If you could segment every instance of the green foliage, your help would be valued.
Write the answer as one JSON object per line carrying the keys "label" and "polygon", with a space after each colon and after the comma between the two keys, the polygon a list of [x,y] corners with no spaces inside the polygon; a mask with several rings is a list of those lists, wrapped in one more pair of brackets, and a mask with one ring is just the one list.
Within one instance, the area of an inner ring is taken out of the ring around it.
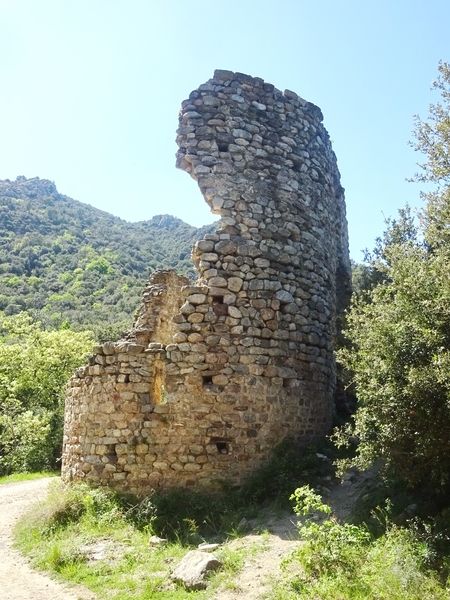
{"label": "green foliage", "polygon": [[301,446],[292,439],[287,438],[274,448],[269,459],[251,474],[241,487],[239,495],[243,502],[250,503],[262,503],[267,500],[276,502],[281,505],[289,506],[287,500],[293,487],[306,483],[315,484],[322,482],[324,477],[332,476],[331,460],[327,457],[334,457],[336,452],[330,443],[322,442],[321,446],[313,445],[306,447]]}
{"label": "green foliage", "polygon": [[352,291],[353,295],[362,295],[371,290],[377,282],[375,270],[369,265],[364,263],[356,263],[355,261],[351,261],[352,271]]}
{"label": "green foliage", "polygon": [[0,485],[5,484],[27,481],[44,478],[51,477],[57,477],[57,471],[36,471],[38,472],[22,473],[15,473],[10,475],[0,476]]}
{"label": "green foliage", "polygon": [[8,317],[0,314],[0,474],[55,468],[60,454],[62,440],[63,400],[64,387],[73,370],[83,362],[94,341],[91,332],[73,332],[67,329],[58,331],[44,331],[39,323],[33,321],[30,316],[24,313]]}
{"label": "green foliage", "polygon": [[35,414],[30,410],[14,414],[0,414],[0,445],[3,455],[0,459],[0,473],[12,472],[31,471],[50,466],[47,459],[52,450],[48,447],[51,443],[50,436],[52,415],[50,411],[44,409],[41,414]]}
{"label": "green foliage", "polygon": [[155,492],[149,496],[137,502],[131,498],[126,501],[126,519],[136,527],[142,530],[150,531],[164,538],[187,545],[199,543],[205,539],[211,539],[222,540],[232,533],[239,530],[239,524],[243,517],[257,512],[257,506],[245,503],[236,490],[225,493],[206,493],[175,488],[164,492]]}
{"label": "green foliage", "polygon": [[429,483],[435,494],[443,493],[449,483],[450,465],[449,439],[450,435],[450,239],[448,235],[450,198],[449,189],[450,167],[448,162],[449,148],[449,97],[450,72],[447,64],[440,65],[441,78],[438,87],[445,102],[431,107],[431,115],[428,123],[417,122],[417,147],[426,153],[427,159],[421,179],[438,182],[440,187],[432,196],[426,195],[427,203],[421,227],[416,227],[408,210],[401,212],[399,220],[391,222],[385,234],[370,257],[372,270],[379,275],[375,285],[366,293],[355,296],[347,321],[347,346],[340,351],[339,360],[352,373],[359,403],[353,425],[340,429],[335,438],[341,445],[358,438],[359,444],[354,465],[365,468],[379,458],[385,467],[411,485]]}
{"label": "green foliage", "polygon": [[146,529],[150,531],[155,531],[155,522],[157,518],[157,507],[152,496],[148,496],[135,503],[132,503],[130,507],[126,511],[126,515],[127,519],[140,529]]}
{"label": "green foliage", "polygon": [[[184,489],[173,489],[167,492],[156,492],[138,502],[132,502],[126,513],[127,519],[137,527],[150,529],[159,535],[174,540],[180,540],[184,543],[193,543],[212,536],[220,538],[233,532],[238,532],[243,528],[239,525],[243,517],[247,518],[255,516],[265,505],[281,507],[290,505],[280,497],[295,485],[308,482],[321,482],[325,476],[329,478],[332,467],[331,460],[327,460],[324,454],[317,455],[317,447],[302,448],[292,440],[287,439],[273,450],[271,457],[245,481],[240,488],[225,489],[214,494]],[[328,446],[320,452],[330,452]]]}
{"label": "green foliage", "polygon": [[298,564],[297,574],[286,576],[284,580],[278,584],[272,596],[273,600],[309,600],[314,597],[323,600],[422,600],[448,600],[450,590],[440,583],[438,578],[434,572],[426,568],[427,549],[426,545],[417,540],[409,530],[393,527],[377,540],[368,540],[365,532],[359,528],[326,522],[310,531],[310,537],[285,566],[286,571],[293,571]]}
{"label": "green foliage", "polygon": [[205,536],[215,534],[222,528],[229,506],[227,499],[223,499],[220,495],[214,496],[198,492],[181,489],[174,489],[165,493],[155,493],[152,497],[152,502],[155,508],[155,516],[153,522],[154,530],[161,536],[179,540],[183,543],[199,543]]}
{"label": "green foliage", "polygon": [[[366,528],[347,523],[341,524],[333,517],[331,507],[324,503],[319,495],[309,486],[304,486],[296,489],[290,498],[294,503],[294,512],[299,516],[308,517],[306,521],[299,524],[299,532],[305,543],[298,551],[297,555],[308,576],[320,577],[339,570],[351,576],[355,574],[358,567],[356,558],[361,548],[368,543],[370,536]],[[328,517],[322,522],[315,521],[321,514]]]}
{"label": "green foliage", "polygon": [[[429,550],[427,545],[406,529],[390,525],[385,533],[377,539],[373,538],[365,526],[338,522],[334,516],[330,516],[331,510],[309,486],[296,489],[292,496],[295,512],[306,519],[300,523],[299,530],[303,542],[284,565],[286,576],[275,587],[272,598],[282,600],[319,598],[323,600],[419,600],[423,598],[439,600],[448,598],[448,592],[440,583],[435,573],[427,568]],[[318,521],[319,515],[327,515],[326,520]]]}
{"label": "green foliage", "polygon": [[294,512],[300,516],[307,516],[314,513],[322,513],[326,515],[331,514],[331,509],[328,505],[324,504],[320,496],[312,490],[313,489],[308,485],[295,489],[294,493],[290,495],[290,500],[294,502]]}
{"label": "green foliage", "polygon": [[49,494],[44,502],[40,503],[28,517],[28,523],[30,527],[37,528],[42,535],[50,535],[66,528],[70,525],[84,520],[90,523],[94,528],[103,522],[111,522],[116,518],[123,518],[124,509],[117,495],[108,489],[98,488],[92,488],[82,483],[65,487],[64,488],[58,480],[51,486]]}
{"label": "green foliage", "polygon": [[374,249],[370,252],[366,249],[364,253],[364,263],[358,263],[352,262],[352,285],[353,297],[362,298],[365,302],[370,302],[370,293],[376,286],[389,280],[389,268],[391,264],[391,251],[397,247],[408,246],[419,246],[419,232],[415,218],[409,206],[398,210],[398,215],[397,219],[389,218],[385,219],[386,229],[381,237],[377,237]]}
{"label": "green foliage", "polygon": [[356,576],[359,570],[361,554],[364,548],[369,543],[370,535],[364,527],[346,523],[341,524],[333,519],[328,519],[322,523],[310,523],[306,526],[301,527],[300,532],[305,543],[298,551],[298,557],[307,575],[315,577],[328,576],[333,573],[340,573],[350,577]]}
{"label": "green foliage", "polygon": [[416,116],[413,147],[425,156],[425,162],[420,165],[422,171],[415,176],[417,180],[436,184],[437,188],[430,192],[422,194],[427,203],[424,215],[425,220],[426,240],[433,247],[445,246],[449,247],[450,243],[450,64],[446,62],[441,62],[438,67],[439,75],[433,86],[440,97],[440,101],[430,105],[428,118],[425,122]]}
{"label": "green foliage", "polygon": [[0,309],[10,316],[25,310],[33,314],[48,328],[58,328],[64,323],[69,323],[73,329],[91,329],[102,342],[109,336],[118,337],[130,324],[150,272],[158,268],[175,269],[191,277],[195,275],[190,256],[193,243],[214,227],[197,229],[173,217],[165,215],[154,217],[149,221],[130,223],[59,194],[53,183],[45,180],[20,177],[15,181],[0,181]]}
{"label": "green foliage", "polygon": [[358,396],[359,407],[355,416],[354,428],[343,431],[335,439],[343,441],[356,434],[359,440],[357,466],[366,467],[380,456],[387,466],[412,483],[430,479],[437,485],[446,484],[450,466],[448,448],[450,433],[450,262],[442,252],[431,254],[420,248],[401,246],[390,250],[389,281],[376,287],[371,295],[371,302],[355,301],[348,316],[347,334],[352,346],[340,351],[340,360],[353,372]]}
{"label": "green foliage", "polygon": [[[43,504],[42,513],[36,512],[36,518],[47,529],[56,528],[85,518],[91,505],[95,508],[90,512],[99,520],[104,519],[103,513],[110,514],[114,506],[123,519],[134,528],[161,536],[183,544],[196,544],[205,539],[221,540],[242,530],[241,520],[256,517],[261,509],[271,506],[279,506],[279,491],[276,486],[277,482],[284,486],[291,486],[308,481],[317,481],[323,476],[329,476],[332,461],[317,457],[315,449],[300,449],[293,441],[287,441],[275,449],[272,458],[256,472],[242,488],[228,489],[214,493],[204,493],[192,490],[174,489],[164,492],[156,491],[144,498],[118,495],[106,490],[94,490],[85,485],[78,484],[68,487],[63,494],[59,491],[51,496],[48,504]],[[282,466],[280,479],[271,482],[276,464]],[[291,474],[288,468],[288,460],[296,462],[294,469],[291,461]],[[258,494],[255,489],[260,486]]]}

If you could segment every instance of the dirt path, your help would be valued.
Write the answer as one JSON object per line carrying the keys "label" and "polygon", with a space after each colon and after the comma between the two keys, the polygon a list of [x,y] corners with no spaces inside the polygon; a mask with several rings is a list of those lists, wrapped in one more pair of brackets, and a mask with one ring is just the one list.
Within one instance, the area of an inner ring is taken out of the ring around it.
{"label": "dirt path", "polygon": [[243,568],[235,580],[232,590],[226,590],[216,593],[213,600],[259,600],[265,598],[270,589],[272,579],[279,574],[282,560],[296,548],[301,543],[298,538],[298,533],[296,525],[297,520],[294,514],[288,514],[283,517],[270,519],[265,525],[268,533],[260,535],[248,535],[232,542],[226,546],[234,549],[245,548],[249,552]]}
{"label": "dirt path", "polygon": [[45,498],[51,478],[0,485],[0,600],[85,600],[95,598],[89,592],[58,583],[44,575],[31,569],[26,559],[19,554],[12,546],[12,530],[19,517],[34,503]]}
{"label": "dirt path", "polygon": [[[59,583],[47,576],[31,569],[26,559],[12,547],[12,530],[18,518],[36,502],[45,498],[51,478],[26,482],[0,485],[0,600],[95,600],[95,595],[82,588]],[[244,567],[234,580],[232,589],[225,589],[215,592],[213,600],[264,600],[270,590],[272,580],[277,578],[282,560],[302,543],[298,538],[297,519],[293,513],[281,516],[269,515],[259,524],[252,523],[258,530],[264,529],[267,533],[262,534],[252,533],[227,544],[228,548],[237,549],[243,548],[246,552]],[[370,475],[365,474],[349,478],[343,485],[333,486],[327,498],[338,518],[345,518],[351,511],[358,496],[362,493]]]}
{"label": "dirt path", "polygon": [[[263,524],[263,528],[268,530],[269,535],[261,535],[251,534],[234,541],[226,546],[236,549],[245,548],[249,552],[243,568],[234,581],[233,589],[220,591],[214,596],[214,600],[262,600],[267,597],[272,585],[272,581],[277,579],[283,559],[302,543],[298,536],[297,517],[293,514],[288,514],[281,518],[269,517]],[[334,515],[341,521],[345,521],[352,512],[358,499],[367,488],[368,483],[374,478],[376,471],[371,470],[363,473],[350,472],[343,483],[333,485],[324,499],[332,507]],[[260,552],[252,552],[252,548],[257,548],[259,544]]]}

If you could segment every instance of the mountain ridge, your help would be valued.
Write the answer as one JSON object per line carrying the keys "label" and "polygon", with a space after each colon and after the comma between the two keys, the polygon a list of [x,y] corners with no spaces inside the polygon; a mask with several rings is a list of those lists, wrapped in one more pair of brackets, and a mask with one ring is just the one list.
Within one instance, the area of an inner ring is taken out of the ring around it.
{"label": "mountain ridge", "polygon": [[0,310],[10,315],[26,309],[50,328],[68,326],[78,329],[89,328],[99,332],[103,338],[109,331],[111,336],[129,325],[150,272],[160,268],[172,268],[193,278],[196,274],[189,256],[193,243],[207,232],[215,230],[215,224],[196,228],[171,215],[161,214],[144,221],[131,222],[59,193],[54,182],[44,179],[19,176],[15,181],[0,180]]}
{"label": "mountain ridge", "polygon": [[20,175],[15,180],[5,179],[0,181],[0,199],[8,198],[25,199],[24,196],[28,199],[41,199],[45,196],[56,196],[61,200],[68,200],[72,203],[91,208],[92,210],[114,219],[118,220],[129,225],[146,224],[152,224],[172,227],[174,223],[181,223],[185,225],[200,230],[211,225],[196,227],[187,223],[178,217],[165,213],[158,214],[154,215],[148,219],[142,219],[135,221],[130,221],[87,203],[72,198],[59,192],[54,181],[37,177],[30,178]]}

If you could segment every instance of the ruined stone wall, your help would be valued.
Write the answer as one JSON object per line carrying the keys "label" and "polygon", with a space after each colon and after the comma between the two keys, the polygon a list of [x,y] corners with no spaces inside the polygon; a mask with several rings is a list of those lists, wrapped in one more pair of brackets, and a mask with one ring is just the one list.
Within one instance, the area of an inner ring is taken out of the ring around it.
{"label": "ruined stone wall", "polygon": [[143,495],[154,487],[194,486],[214,489],[224,480],[238,484],[267,457],[274,446],[289,435],[304,441],[325,434],[331,423],[335,382],[334,344],[337,313],[348,300],[350,278],[344,198],[335,159],[319,108],[288,91],[282,92],[258,78],[226,71],[216,71],[213,78],[198,88],[182,105],[179,122],[177,165],[194,177],[213,212],[222,216],[216,232],[197,242],[192,255],[199,274],[195,286],[170,271],[158,272],[152,276],[133,330],[121,341],[97,347],[89,365],[78,370],[71,381],[66,406],[63,463],[63,476],[66,480],[83,478]]}

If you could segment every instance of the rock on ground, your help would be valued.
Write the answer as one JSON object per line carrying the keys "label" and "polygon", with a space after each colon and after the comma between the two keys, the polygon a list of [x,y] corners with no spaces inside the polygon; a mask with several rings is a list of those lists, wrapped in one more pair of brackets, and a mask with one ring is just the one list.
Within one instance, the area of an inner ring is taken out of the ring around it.
{"label": "rock on ground", "polygon": [[172,574],[172,578],[175,582],[183,584],[187,589],[194,590],[204,589],[206,586],[205,577],[207,573],[220,567],[222,563],[212,554],[198,550],[192,550],[185,555]]}

